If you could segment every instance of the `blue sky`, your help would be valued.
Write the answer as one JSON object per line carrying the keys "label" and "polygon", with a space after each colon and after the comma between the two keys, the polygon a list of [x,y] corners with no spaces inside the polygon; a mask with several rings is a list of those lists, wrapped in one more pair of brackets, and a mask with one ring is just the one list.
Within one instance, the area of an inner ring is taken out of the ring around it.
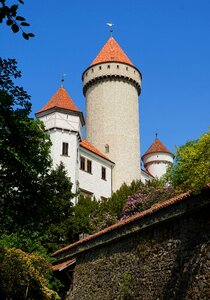
{"label": "blue sky", "polygon": [[174,146],[183,145],[186,141],[198,138],[202,133],[207,132],[210,124],[210,6],[210,0],[100,0],[79,0],[75,1],[67,0],[39,0],[33,1],[25,0],[25,4],[20,6],[19,14],[24,16],[31,25],[29,30],[37,36],[27,41],[23,40],[20,34],[14,34],[5,25],[0,27],[0,43],[1,57],[17,59],[19,68],[23,75],[19,83],[24,87],[31,96],[32,106],[32,115],[46,104],[49,99],[60,86],[62,73],[68,74],[65,78],[65,87],[78,107],[85,113],[85,99],[82,93],[81,74],[89,66],[109,37],[109,30],[105,22],[113,21],[114,25],[114,37],[133,63],[142,72],[143,78],[141,95],[139,99],[140,109],[141,154],[145,152],[154,140],[156,131],[158,131],[158,136],[171,151],[175,151]]}

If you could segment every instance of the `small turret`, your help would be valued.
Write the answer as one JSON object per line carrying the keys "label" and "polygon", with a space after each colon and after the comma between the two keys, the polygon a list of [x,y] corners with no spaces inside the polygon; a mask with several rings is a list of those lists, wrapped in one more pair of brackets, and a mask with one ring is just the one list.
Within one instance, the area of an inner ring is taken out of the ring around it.
{"label": "small turret", "polygon": [[82,112],[78,109],[69,95],[63,86],[61,86],[44,107],[36,113],[36,117],[44,122],[45,130],[49,133],[52,144],[51,149],[51,155],[53,162],[54,167],[62,162],[67,170],[67,175],[70,179],[73,184],[72,191],[75,193],[77,190],[77,183],[79,179],[79,172],[78,174],[79,166],[79,145],[82,138],[82,127],[85,123],[84,118]]}
{"label": "small turret", "polygon": [[145,169],[153,176],[159,179],[167,172],[167,169],[170,164],[173,164],[173,155],[163,144],[157,137],[153,143],[148,149],[142,157],[142,159]]}

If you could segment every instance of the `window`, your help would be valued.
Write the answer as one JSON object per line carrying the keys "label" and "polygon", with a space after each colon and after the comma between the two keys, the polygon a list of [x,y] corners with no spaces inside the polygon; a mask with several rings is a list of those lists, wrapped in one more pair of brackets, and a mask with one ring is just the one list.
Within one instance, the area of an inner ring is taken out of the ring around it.
{"label": "window", "polygon": [[101,171],[101,179],[106,180],[106,168],[102,166]]}
{"label": "window", "polygon": [[80,158],[80,169],[91,174],[92,174],[92,161],[82,156]]}
{"label": "window", "polygon": [[63,142],[62,147],[62,155],[67,156],[68,156],[68,143]]}
{"label": "window", "polygon": [[110,65],[108,65],[107,68],[110,69]]}
{"label": "window", "polygon": [[85,171],[85,158],[81,156],[80,159],[80,169],[84,171]]}
{"label": "window", "polygon": [[109,145],[107,143],[105,146],[105,153],[109,153]]}
{"label": "window", "polygon": [[92,161],[91,160],[87,160],[87,171],[88,173],[92,173]]}
{"label": "window", "polygon": [[99,66],[99,70],[102,70],[102,68],[103,67]]}
{"label": "window", "polygon": [[89,191],[85,190],[81,188],[80,189],[80,195],[82,195],[86,197],[93,198],[93,193]]}

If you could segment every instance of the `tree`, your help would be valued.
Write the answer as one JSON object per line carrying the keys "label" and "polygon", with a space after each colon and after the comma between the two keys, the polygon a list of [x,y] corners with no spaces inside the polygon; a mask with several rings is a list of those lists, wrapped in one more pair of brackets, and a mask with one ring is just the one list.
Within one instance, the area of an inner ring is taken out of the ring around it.
{"label": "tree", "polygon": [[30,24],[26,22],[25,18],[21,16],[17,15],[18,11],[18,1],[20,4],[24,4],[25,3],[21,0],[17,0],[17,3],[10,6],[6,5],[6,0],[0,0],[0,6],[1,4],[0,11],[0,23],[3,23],[3,20],[6,19],[6,22],[7,26],[11,27],[12,31],[15,33],[22,31],[22,35],[24,39],[28,40],[30,37],[34,37],[35,35],[32,33],[26,33],[23,29],[23,27],[28,26],[30,26]]}
{"label": "tree", "polygon": [[101,204],[94,199],[89,198],[91,197],[79,196],[78,201],[73,209],[72,221],[72,225],[75,239],[78,239],[80,233],[81,234],[91,234],[95,231],[94,230],[91,223],[92,218],[99,214],[99,205]]}
{"label": "tree", "polygon": [[1,297],[4,299],[53,299],[55,300],[60,298],[57,293],[50,288],[49,282],[52,275],[52,269],[51,265],[47,260],[40,256],[34,253],[27,253],[19,249],[13,248],[0,248],[0,262],[1,266],[0,271],[0,289]]}
{"label": "tree", "polygon": [[210,182],[210,131],[200,136],[198,140],[191,141],[182,146],[177,148],[177,151],[175,155],[176,163],[171,167],[166,176],[166,179],[170,181],[176,187],[180,189],[187,190],[189,189],[195,192],[199,192],[206,184]]}
{"label": "tree", "polygon": [[40,229],[42,233],[43,237],[42,241],[47,248],[51,252],[57,250],[57,248],[65,245],[72,242],[74,238],[74,231],[72,223],[73,207],[72,198],[77,196],[71,192],[72,184],[67,176],[67,172],[64,167],[62,163],[59,164],[56,169],[51,170],[50,174],[45,175],[42,185],[42,195],[43,199],[44,207],[40,207],[39,217],[42,221],[40,223]]}
{"label": "tree", "polygon": [[0,219],[1,229],[5,228],[15,230],[14,224],[23,225],[33,223],[35,214],[38,208],[43,205],[40,198],[41,186],[44,176],[48,174],[51,166],[50,150],[51,142],[40,121],[31,119],[29,116],[31,109],[31,105],[29,101],[30,97],[21,87],[15,86],[12,80],[14,78],[18,78],[22,75],[17,69],[15,60],[11,59],[5,60],[0,59],[0,159],[0,186],[1,190],[0,201]]}
{"label": "tree", "polygon": [[102,200],[101,205],[101,210],[105,212],[109,212],[110,214],[114,216],[118,219],[120,219],[122,216],[123,209],[126,202],[129,196],[132,196],[139,191],[143,184],[140,180],[135,180],[133,181],[132,181],[130,185],[129,185],[125,183],[115,192],[113,194],[108,200]]}
{"label": "tree", "polygon": [[0,232],[9,234],[22,231],[26,236],[34,232],[42,236],[44,244],[50,240],[51,245],[58,243],[70,242],[72,237],[69,217],[72,213],[71,206],[71,200],[73,196],[71,189],[72,185],[67,176],[63,165],[58,166],[55,170],[51,169],[52,163],[50,155],[50,148],[51,144],[49,136],[45,133],[43,124],[39,121],[28,117],[31,110],[30,96],[20,87],[13,83],[13,78],[19,78],[22,74],[17,70],[16,61],[11,59],[5,60],[0,60],[0,167],[0,186],[1,190],[0,199]]}

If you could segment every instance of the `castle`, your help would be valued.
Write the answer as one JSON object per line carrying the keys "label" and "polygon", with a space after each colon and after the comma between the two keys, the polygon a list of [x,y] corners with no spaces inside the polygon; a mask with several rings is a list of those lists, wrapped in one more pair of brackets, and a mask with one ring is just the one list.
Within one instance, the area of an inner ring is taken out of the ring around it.
{"label": "castle", "polygon": [[[140,179],[144,182],[154,177],[160,178],[166,171],[168,165],[173,163],[173,155],[157,138],[142,157],[144,170],[140,168],[140,140],[138,98],[141,92],[141,84],[142,76],[140,71],[134,65],[113,37],[110,37],[102,49],[88,68],[82,74],[83,86],[83,93],[86,99],[86,121],[83,115],[62,85],[44,107],[36,113],[36,117],[43,121],[46,130],[49,134],[52,142],[51,153],[54,167],[62,161],[73,185],[71,191],[76,192],[79,187],[80,193],[92,197],[106,199],[125,182],[129,184],[133,179]],[[82,127],[86,124],[86,139],[82,139]]]}

